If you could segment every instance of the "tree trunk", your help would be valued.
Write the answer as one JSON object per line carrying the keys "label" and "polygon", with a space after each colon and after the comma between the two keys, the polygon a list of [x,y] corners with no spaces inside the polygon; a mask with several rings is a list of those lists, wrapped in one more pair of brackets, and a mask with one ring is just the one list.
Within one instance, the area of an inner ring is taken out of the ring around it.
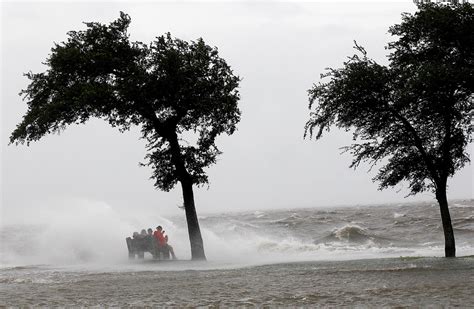
{"label": "tree trunk", "polygon": [[186,217],[191,248],[191,256],[192,260],[206,260],[203,243],[194,201],[193,184],[191,177],[186,169],[184,161],[181,155],[181,150],[176,132],[176,128],[172,128],[169,132],[167,138],[170,144],[172,157],[172,161],[176,169],[177,177],[181,183]]}
{"label": "tree trunk", "polygon": [[186,216],[191,247],[191,252],[192,260],[206,260],[204,251],[203,242],[201,234],[197,215],[195,207],[193,191],[192,182],[185,181],[181,181],[182,190],[183,194],[184,205]]}
{"label": "tree trunk", "polygon": [[451,219],[449,211],[446,190],[446,182],[443,184],[438,184],[436,190],[436,197],[440,207],[441,216],[444,234],[445,240],[445,257],[456,257],[455,250],[455,243],[454,234],[452,226]]}

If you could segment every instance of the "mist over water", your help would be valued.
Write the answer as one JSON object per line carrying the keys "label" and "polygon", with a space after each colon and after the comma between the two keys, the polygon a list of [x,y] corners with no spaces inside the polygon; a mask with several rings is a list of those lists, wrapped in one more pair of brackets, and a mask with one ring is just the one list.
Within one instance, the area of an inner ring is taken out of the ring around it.
{"label": "mist over water", "polygon": [[68,200],[62,203],[56,201],[48,205],[40,205],[32,210],[33,213],[25,214],[24,219],[19,222],[2,226],[1,234],[2,248],[1,262],[7,265],[35,265],[39,264],[56,265],[68,265],[80,263],[97,262],[108,260],[116,262],[121,252],[122,242],[119,236],[132,228],[132,223],[114,212],[110,206],[104,203],[81,200]]}
{"label": "mist over water", "polygon": [[[434,203],[418,203],[414,204],[383,205],[324,209],[299,209],[213,214],[199,217],[208,263],[175,263],[159,267],[167,269],[231,268],[285,262],[358,259],[409,256],[444,256],[444,242],[438,206]],[[66,204],[57,202],[39,206],[37,215],[28,214],[22,222],[2,226],[0,231],[1,249],[0,261],[3,268],[33,265],[87,269],[127,270],[133,268],[146,270],[150,268],[151,255],[146,254],[145,261],[128,261],[125,238],[131,236],[133,232],[162,225],[170,238],[170,242],[180,260],[190,260],[189,242],[184,215],[165,217],[140,213],[119,213],[106,203],[83,200],[68,200]],[[451,202],[451,210],[455,232],[458,256],[474,254],[474,202],[469,200]]]}

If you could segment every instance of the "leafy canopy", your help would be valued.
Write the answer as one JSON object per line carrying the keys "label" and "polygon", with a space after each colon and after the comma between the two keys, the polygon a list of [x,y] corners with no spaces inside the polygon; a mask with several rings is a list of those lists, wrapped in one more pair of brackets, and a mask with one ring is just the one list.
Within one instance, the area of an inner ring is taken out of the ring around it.
{"label": "leafy canopy", "polygon": [[[102,118],[121,131],[129,130],[131,126],[140,126],[142,137],[147,140],[146,165],[152,166],[156,186],[164,190],[169,190],[179,181],[189,181],[195,184],[203,184],[209,181],[203,169],[216,162],[216,156],[220,153],[214,140],[220,133],[233,134],[240,117],[240,112],[237,105],[239,99],[238,86],[240,80],[223,59],[219,57],[217,49],[206,45],[202,39],[190,42],[171,37],[170,33],[158,37],[148,45],[138,42],[130,42],[127,30],[132,19],[122,11],[119,18],[108,25],[93,22],[85,23],[87,30],[69,32],[67,41],[54,45],[46,62],[47,72],[25,74],[31,81],[27,88],[21,92],[28,105],[27,113],[9,138],[11,142],[21,143],[39,140],[45,134],[62,131],[67,125],[83,123],[92,117]],[[182,136],[197,135],[197,143],[185,143]]]}
{"label": "leafy canopy", "polygon": [[408,181],[411,194],[438,187],[446,183],[446,179],[470,161],[466,147],[472,140],[471,116],[473,111],[474,69],[474,8],[469,4],[448,6],[424,3],[414,15],[404,14],[401,23],[390,28],[389,32],[399,39],[387,45],[390,52],[388,66],[381,65],[367,57],[366,51],[356,43],[355,48],[360,52],[347,60],[342,68],[329,70],[322,78],[329,77],[330,81],[315,85],[309,91],[311,116],[305,127],[305,133],[318,139],[332,126],[353,131],[353,144],[344,148],[355,156],[350,167],[356,167],[362,162],[367,161],[373,166],[383,160],[383,165],[373,180],[380,182],[380,189],[395,185],[402,181]]}

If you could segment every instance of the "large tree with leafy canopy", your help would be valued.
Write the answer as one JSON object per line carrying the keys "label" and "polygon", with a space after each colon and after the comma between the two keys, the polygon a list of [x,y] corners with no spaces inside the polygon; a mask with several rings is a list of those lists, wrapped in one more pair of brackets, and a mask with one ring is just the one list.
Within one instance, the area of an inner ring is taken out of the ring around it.
{"label": "large tree with leafy canopy", "polygon": [[[134,126],[140,126],[142,138],[147,141],[146,165],[152,167],[155,187],[165,191],[171,190],[177,183],[181,184],[191,246],[192,259],[206,259],[194,201],[193,186],[205,184],[209,181],[204,169],[215,162],[220,152],[215,143],[216,137],[223,133],[232,134],[241,116],[237,105],[239,98],[238,88],[240,79],[234,75],[230,67],[218,54],[217,48],[209,47],[201,38],[194,42],[188,42],[172,37],[169,33],[159,37],[148,45],[138,42],[130,42],[127,30],[131,21],[128,15],[121,12],[120,17],[108,25],[92,22],[86,24],[86,31],[69,31],[67,41],[54,45],[45,63],[47,70],[42,73],[27,73],[30,82],[27,88],[21,92],[27,102],[28,110],[10,137],[11,143],[27,143],[38,140],[45,135],[65,129],[67,125],[83,123],[92,117],[102,118],[121,131],[127,130]],[[185,138],[190,138],[194,141],[186,142]]]}
{"label": "large tree with leafy canopy", "polygon": [[401,23],[391,27],[389,32],[398,38],[387,46],[390,51],[388,65],[382,65],[367,57],[365,49],[356,44],[356,49],[360,52],[349,59],[341,69],[331,69],[321,77],[330,77],[329,82],[316,84],[309,91],[311,115],[305,127],[305,133],[318,139],[333,126],[353,131],[353,144],[344,148],[354,156],[351,167],[357,167],[362,162],[382,165],[373,180],[379,182],[380,189],[394,186],[403,181],[408,182],[411,195],[427,190],[434,193],[439,204],[445,240],[445,257],[455,257],[455,242],[447,198],[447,180],[469,162],[468,144],[472,142],[472,129],[471,122],[473,109],[474,71],[474,10],[471,4],[454,5],[420,4],[415,14],[403,14]]}

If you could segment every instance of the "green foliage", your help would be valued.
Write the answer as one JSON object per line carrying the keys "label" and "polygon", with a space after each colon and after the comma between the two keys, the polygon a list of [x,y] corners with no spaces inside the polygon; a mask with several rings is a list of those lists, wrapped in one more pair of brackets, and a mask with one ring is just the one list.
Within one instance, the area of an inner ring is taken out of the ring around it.
{"label": "green foliage", "polygon": [[445,185],[448,178],[470,161],[466,148],[472,141],[472,129],[471,122],[473,109],[474,71],[474,9],[470,4],[448,6],[432,4],[423,4],[415,15],[404,14],[402,23],[390,28],[390,33],[398,37],[397,41],[390,43],[389,66],[383,66],[368,58],[364,49],[356,44],[355,48],[361,53],[349,59],[342,68],[329,70],[323,77],[331,77],[329,82],[316,84],[309,92],[311,116],[305,127],[305,133],[318,139],[333,126],[353,131],[353,144],[344,148],[354,156],[351,167],[356,167],[362,162],[369,162],[372,166],[382,161],[384,163],[373,180],[379,182],[381,190],[407,180],[412,194]]}
{"label": "green foliage", "polygon": [[[121,131],[128,130],[132,126],[141,126],[142,137],[148,141],[147,165],[152,166],[156,187],[169,191],[179,181],[186,181],[195,184],[205,184],[208,179],[203,169],[216,162],[216,156],[220,153],[215,144],[215,139],[220,133],[232,134],[241,117],[237,104],[239,99],[238,86],[240,80],[218,54],[217,48],[212,48],[199,39],[195,42],[185,42],[168,34],[158,37],[148,45],[138,42],[130,42],[127,30],[131,21],[129,16],[121,11],[120,18],[108,25],[97,23],[86,23],[86,31],[69,31],[67,41],[55,45],[45,63],[48,68],[46,72],[37,74],[30,73],[26,75],[31,81],[28,87],[21,92],[28,104],[27,113],[10,137],[10,142],[23,143],[38,140],[46,134],[63,130],[68,124],[83,123],[92,117],[102,118]],[[182,137],[190,133],[197,135],[197,142],[194,146],[183,142]]]}

